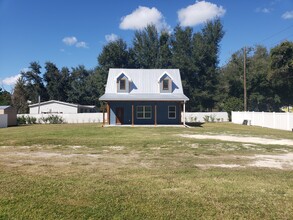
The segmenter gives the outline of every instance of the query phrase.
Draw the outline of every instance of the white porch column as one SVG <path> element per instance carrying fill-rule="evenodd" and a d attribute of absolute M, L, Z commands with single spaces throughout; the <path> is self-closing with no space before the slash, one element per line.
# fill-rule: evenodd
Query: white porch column
<path fill-rule="evenodd" d="M 183 109 L 183 125 L 185 126 L 186 125 L 185 122 L 185 102 L 184 100 Z"/>

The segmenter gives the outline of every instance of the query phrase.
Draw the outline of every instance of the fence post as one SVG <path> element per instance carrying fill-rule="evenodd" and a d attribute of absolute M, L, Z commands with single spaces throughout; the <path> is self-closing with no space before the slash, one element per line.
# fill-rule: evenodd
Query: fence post
<path fill-rule="evenodd" d="M 264 117 L 264 111 L 262 111 L 262 127 L 264 127 L 264 120 L 265 122 Z"/>
<path fill-rule="evenodd" d="M 290 114 L 291 113 L 287 112 L 287 130 L 290 130 Z"/>
<path fill-rule="evenodd" d="M 275 130 L 276 126 L 276 119 L 275 112 L 273 112 L 273 127 Z"/>

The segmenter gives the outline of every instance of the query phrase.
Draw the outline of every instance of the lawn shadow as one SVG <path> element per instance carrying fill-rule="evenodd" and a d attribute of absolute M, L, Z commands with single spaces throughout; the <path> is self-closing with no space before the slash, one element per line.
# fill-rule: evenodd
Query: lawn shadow
<path fill-rule="evenodd" d="M 186 122 L 186 126 L 187 125 L 191 127 L 203 127 L 201 126 L 205 123 L 203 122 Z"/>

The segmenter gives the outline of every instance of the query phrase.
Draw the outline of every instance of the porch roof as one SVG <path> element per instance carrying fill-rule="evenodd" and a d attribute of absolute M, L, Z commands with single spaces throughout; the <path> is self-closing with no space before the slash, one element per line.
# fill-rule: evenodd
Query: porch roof
<path fill-rule="evenodd" d="M 107 93 L 102 96 L 101 96 L 99 100 L 102 101 L 186 101 L 190 100 L 183 94 L 177 93 L 170 93 L 172 94 L 166 93 L 159 94 L 153 93 L 137 93 L 133 94 L 123 93 Z"/>

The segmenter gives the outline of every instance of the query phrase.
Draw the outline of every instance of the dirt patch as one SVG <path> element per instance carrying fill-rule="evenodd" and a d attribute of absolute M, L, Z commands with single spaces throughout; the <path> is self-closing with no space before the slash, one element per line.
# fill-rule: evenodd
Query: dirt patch
<path fill-rule="evenodd" d="M 123 146 L 109 146 L 110 149 L 115 150 L 123 150 L 126 148 Z"/>
<path fill-rule="evenodd" d="M 243 168 L 245 167 L 237 164 L 198 164 L 195 166 L 202 168 L 218 167 L 225 168 Z"/>
<path fill-rule="evenodd" d="M 293 170 L 293 153 L 287 153 L 289 154 L 269 155 L 263 155 L 259 154 L 252 156 L 235 156 L 235 158 L 242 159 L 243 163 L 243 160 L 247 160 L 245 164 L 226 164 L 220 163 L 222 164 L 196 164 L 197 167 L 204 168 L 220 167 L 223 168 L 239 168 L 256 167 L 265 168 L 282 169 Z M 230 159 L 228 155 L 227 158 L 224 156 L 221 157 L 216 159 Z"/>
<path fill-rule="evenodd" d="M 252 159 L 256 160 L 252 163 L 248 165 L 250 166 L 259 167 L 273 168 L 280 169 L 284 169 L 288 168 L 289 169 L 293 169 L 293 153 L 287 153 L 289 154 L 273 155 L 256 155 L 252 157 L 246 157 Z"/>
<path fill-rule="evenodd" d="M 235 136 L 221 135 L 194 135 L 184 134 L 180 134 L 181 137 L 191 138 L 198 139 L 209 139 L 225 141 L 231 142 L 250 143 L 254 144 L 271 145 L 280 145 L 293 146 L 293 140 L 285 139 L 278 140 L 274 139 L 265 138 L 251 137 L 246 136 L 244 137 Z"/>

